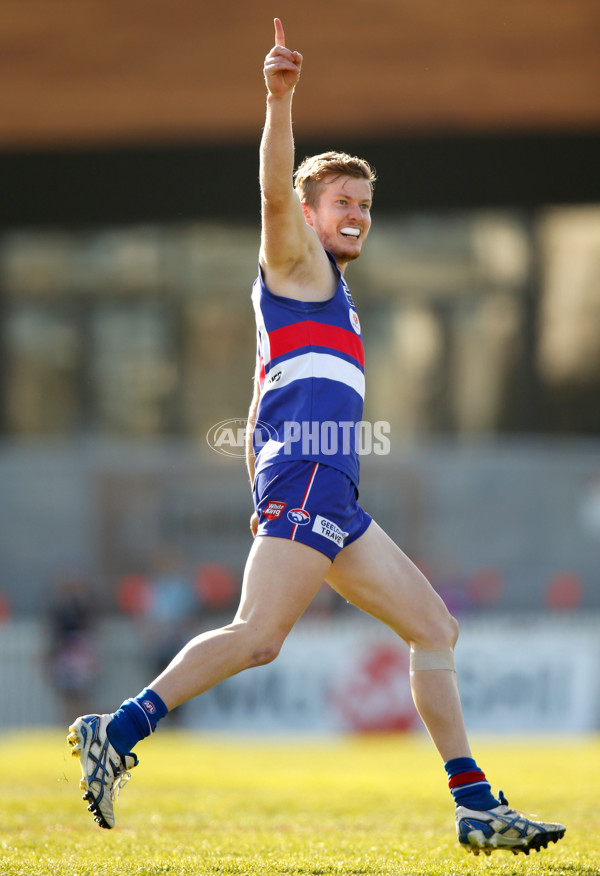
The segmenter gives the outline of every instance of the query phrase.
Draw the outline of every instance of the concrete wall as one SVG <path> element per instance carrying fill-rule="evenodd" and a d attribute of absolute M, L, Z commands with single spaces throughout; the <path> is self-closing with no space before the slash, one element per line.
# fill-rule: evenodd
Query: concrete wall
<path fill-rule="evenodd" d="M 0 589 L 17 614 L 33 615 L 45 609 L 51 575 L 66 557 L 76 561 L 92 580 L 99 605 L 112 611 L 118 579 L 125 574 L 146 571 L 155 546 L 168 544 L 177 550 L 190 571 L 203 562 L 227 564 L 239 583 L 250 542 L 248 522 L 252 507 L 244 461 L 218 456 L 209 449 L 182 443 L 118 444 L 80 442 L 75 444 L 3 445 L 0 450 Z M 361 502 L 410 556 L 422 565 L 455 612 L 476 608 L 469 594 L 474 576 L 491 569 L 499 580 L 499 595 L 485 603 L 490 608 L 539 610 L 545 603 L 548 587 L 556 575 L 574 574 L 583 592 L 577 603 L 583 608 L 600 609 L 600 485 L 600 444 L 596 441 L 539 441 L 529 440 L 460 445 L 439 443 L 398 451 L 391 457 L 364 457 L 361 490 Z"/>

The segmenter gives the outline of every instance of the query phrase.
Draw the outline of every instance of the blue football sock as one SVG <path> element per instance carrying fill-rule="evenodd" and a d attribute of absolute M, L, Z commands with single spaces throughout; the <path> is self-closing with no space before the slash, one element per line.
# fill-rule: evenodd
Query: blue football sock
<path fill-rule="evenodd" d="M 449 760 L 444 765 L 449 778 L 449 787 L 456 805 L 479 811 L 491 809 L 499 805 L 499 801 L 491 794 L 491 787 L 484 774 L 472 758 L 462 757 Z"/>
<path fill-rule="evenodd" d="M 154 732 L 158 721 L 168 713 L 168 709 L 162 699 L 151 688 L 146 688 L 133 699 L 127 699 L 114 714 L 112 720 L 107 727 L 107 734 L 110 742 L 121 756 L 128 754 L 139 741 Z"/>

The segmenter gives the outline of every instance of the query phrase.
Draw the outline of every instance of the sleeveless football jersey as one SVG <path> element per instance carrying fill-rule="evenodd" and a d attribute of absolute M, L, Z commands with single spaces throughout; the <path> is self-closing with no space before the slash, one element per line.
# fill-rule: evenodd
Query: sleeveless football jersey
<path fill-rule="evenodd" d="M 274 295 L 266 286 L 261 267 L 251 292 L 257 325 L 257 374 L 260 385 L 260 398 L 254 435 L 255 473 L 273 464 L 300 459 L 317 461 L 341 470 L 358 486 L 359 476 L 358 445 L 364 398 L 364 354 L 359 321 L 350 292 L 331 254 L 327 253 L 338 279 L 335 295 L 325 302 L 306 302 Z"/>

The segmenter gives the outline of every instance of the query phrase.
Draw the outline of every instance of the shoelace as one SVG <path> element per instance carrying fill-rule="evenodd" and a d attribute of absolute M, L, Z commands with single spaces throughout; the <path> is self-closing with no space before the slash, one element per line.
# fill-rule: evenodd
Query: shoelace
<path fill-rule="evenodd" d="M 503 791 L 499 789 L 498 794 L 498 798 L 501 805 L 505 805 L 510 808 L 519 815 L 529 822 L 535 822 L 535 816 L 522 810 L 513 809 L 506 798 Z"/>
<path fill-rule="evenodd" d="M 131 778 L 131 773 L 125 770 L 119 773 L 118 773 L 115 781 L 111 789 L 110 796 L 111 794 L 111 800 L 114 801 L 116 796 L 117 802 L 120 797 L 120 792 L 122 788 L 124 788 Z"/>

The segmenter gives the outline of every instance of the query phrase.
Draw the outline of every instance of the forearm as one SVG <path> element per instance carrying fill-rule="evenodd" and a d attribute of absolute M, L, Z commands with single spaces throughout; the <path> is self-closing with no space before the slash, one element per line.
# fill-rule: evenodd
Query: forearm
<path fill-rule="evenodd" d="M 291 90 L 280 98 L 269 94 L 267 100 L 266 120 L 260 147 L 260 181 L 263 204 L 267 202 L 271 204 L 288 202 L 293 190 L 294 148 L 291 111 L 293 91 Z"/>

